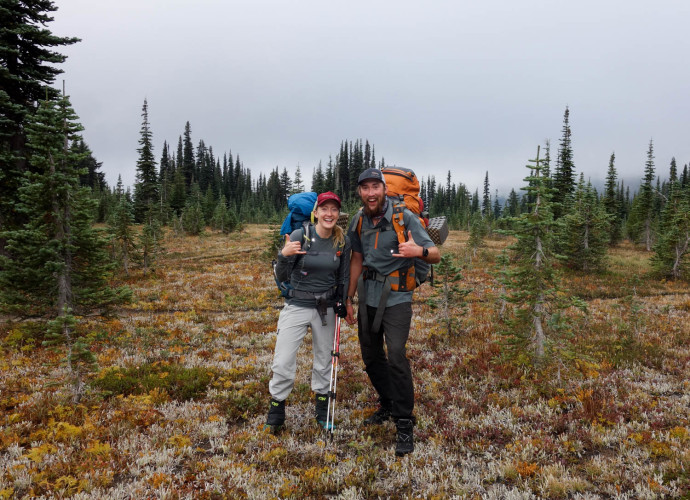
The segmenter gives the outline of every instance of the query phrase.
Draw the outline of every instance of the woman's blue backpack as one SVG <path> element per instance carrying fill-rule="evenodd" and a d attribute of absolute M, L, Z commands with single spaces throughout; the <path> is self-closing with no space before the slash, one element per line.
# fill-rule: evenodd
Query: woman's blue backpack
<path fill-rule="evenodd" d="M 290 211 L 286 217 L 281 227 L 280 234 L 283 235 L 289 234 L 301 227 L 304 221 L 309 220 L 317 200 L 317 193 L 313 192 L 302 192 L 289 196 L 287 204 Z"/>

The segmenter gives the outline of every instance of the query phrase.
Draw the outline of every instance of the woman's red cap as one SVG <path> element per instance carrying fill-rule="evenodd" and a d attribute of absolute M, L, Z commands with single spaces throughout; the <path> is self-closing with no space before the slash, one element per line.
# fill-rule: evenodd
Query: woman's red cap
<path fill-rule="evenodd" d="M 337 203 L 339 208 L 342 206 L 341 201 L 339 197 L 335 193 L 328 191 L 330 192 L 325 192 L 318 195 L 317 200 L 317 206 L 321 206 L 325 202 L 333 200 Z"/>

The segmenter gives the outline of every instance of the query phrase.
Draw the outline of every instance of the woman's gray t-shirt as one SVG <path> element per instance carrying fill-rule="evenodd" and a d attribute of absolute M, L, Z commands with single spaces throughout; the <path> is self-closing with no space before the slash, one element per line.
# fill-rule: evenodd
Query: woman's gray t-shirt
<path fill-rule="evenodd" d="M 334 247 L 334 236 L 324 239 L 318 235 L 315 227 L 311 225 L 310 230 L 311 242 L 306 254 L 283 257 L 282 252 L 278 253 L 276 272 L 280 280 L 287 280 L 287 273 L 291 267 L 290 283 L 294 289 L 307 292 L 318 293 L 330 290 L 342 285 L 343 295 L 338 298 L 334 297 L 333 301 L 345 301 L 349 279 L 350 256 L 351 246 L 349 237 L 345 236 L 344 246 L 338 248 Z M 294 297 L 285 300 L 288 304 L 306 307 L 316 307 L 316 299 Z M 290 241 L 303 241 L 305 231 L 301 228 L 291 232 Z M 301 248 L 305 248 L 304 241 Z"/>

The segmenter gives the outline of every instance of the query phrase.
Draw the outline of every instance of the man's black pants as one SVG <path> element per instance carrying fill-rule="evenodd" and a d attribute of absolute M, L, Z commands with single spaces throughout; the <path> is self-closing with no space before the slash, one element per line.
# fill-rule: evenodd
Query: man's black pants
<path fill-rule="evenodd" d="M 379 396 L 382 406 L 389 408 L 394 419 L 403 418 L 411 418 L 414 406 L 414 392 L 412 376 L 409 362 L 406 356 L 406 343 L 409 335 L 412 313 L 412 302 L 408 302 L 388 307 L 384 311 L 381 326 L 377 332 L 371 331 L 371 326 L 378 308 L 366 306 L 367 318 L 362 317 L 363 308 L 361 306 L 358 321 L 359 341 L 366 372 Z M 368 321 L 369 327 L 365 334 L 361 326 L 364 320 Z M 384 340 L 387 348 L 384 352 Z"/>

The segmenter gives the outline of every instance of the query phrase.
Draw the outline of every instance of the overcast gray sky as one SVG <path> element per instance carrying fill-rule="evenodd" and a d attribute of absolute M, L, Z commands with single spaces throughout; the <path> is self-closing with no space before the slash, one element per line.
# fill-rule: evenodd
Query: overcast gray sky
<path fill-rule="evenodd" d="M 70 57 L 64 66 L 67 91 L 85 129 L 83 135 L 113 187 L 119 173 L 128 186 L 134 181 L 143 100 L 147 98 L 156 156 L 159 160 L 164 139 L 174 147 L 189 120 L 195 147 L 201 138 L 218 155 L 231 150 L 255 176 L 279 166 L 293 173 L 298 164 L 308 180 L 319 161 L 337 153 L 341 140 L 367 139 L 375 146 L 377 159 L 415 169 L 420 176 L 434 175 L 443 182 L 449 169 L 455 181 L 480 190 L 487 170 L 492 188 L 504 196 L 511 187 L 522 187 L 527 160 L 535 156 L 537 145 L 550 138 L 554 157 L 561 134 L 565 106 L 569 107 L 576 170 L 595 181 L 604 178 L 610 155 L 614 151 L 619 175 L 639 185 L 650 139 L 654 140 L 657 172 L 667 178 L 671 156 L 682 166 L 690 160 L 689 34 L 690 2 L 686 0 L 576 0 L 393 1 L 263 0 L 120 0 L 113 2 L 90 0 L 57 0 L 58 11 L 49 27 L 55 34 L 81 37 L 83 41 L 62 51 Z"/>

